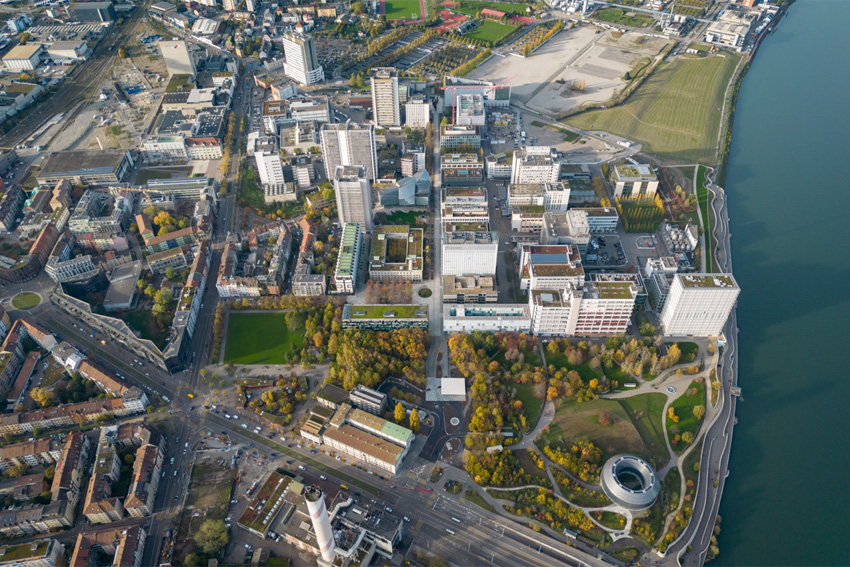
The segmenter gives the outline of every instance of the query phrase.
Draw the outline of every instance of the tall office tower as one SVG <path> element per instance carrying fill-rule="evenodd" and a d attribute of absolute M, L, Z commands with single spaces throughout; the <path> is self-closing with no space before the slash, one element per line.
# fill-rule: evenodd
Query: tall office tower
<path fill-rule="evenodd" d="M 401 125 L 398 77 L 396 69 L 391 67 L 372 68 L 371 75 L 371 88 L 373 112 L 373 120 L 376 126 L 382 126 L 386 127 L 397 126 Z"/>
<path fill-rule="evenodd" d="M 256 7 L 254 1 L 255 0 L 246 0 L 246 10 L 249 12 L 254 12 Z"/>
<path fill-rule="evenodd" d="M 329 563 L 333 561 L 335 557 L 334 549 L 335 545 L 333 533 L 324 498 L 323 492 L 318 486 L 312 485 L 305 489 L 304 495 L 310 517 L 312 522 L 316 537 L 316 541 L 323 561 Z"/>
<path fill-rule="evenodd" d="M 169 75 L 190 75 L 194 81 L 196 74 L 196 69 L 194 59 L 189 51 L 188 45 L 186 41 L 159 41 L 158 46 L 165 62 Z"/>
<path fill-rule="evenodd" d="M 358 223 L 363 233 L 372 232 L 372 206 L 371 185 L 366 176 L 366 172 L 364 166 L 346 166 L 340 165 L 335 170 L 333 180 L 340 224 Z"/>
<path fill-rule="evenodd" d="M 285 58 L 284 73 L 288 76 L 302 84 L 308 85 L 323 81 L 324 77 L 323 69 L 318 62 L 315 46 L 311 36 L 295 32 L 288 32 L 283 35 L 283 43 Z"/>
<path fill-rule="evenodd" d="M 348 122 L 343 124 L 326 124 L 322 125 L 321 135 L 322 149 L 327 179 L 333 179 L 338 166 L 343 165 L 365 166 L 368 180 L 375 181 L 378 170 L 376 146 L 374 125 Z"/>
<path fill-rule="evenodd" d="M 235 11 L 238 4 L 238 0 L 222 0 L 223 9 L 226 11 L 230 12 L 234 12 Z"/>
<path fill-rule="evenodd" d="M 661 321 L 665 335 L 674 336 L 719 336 L 741 291 L 731 274 L 676 274 L 668 293 L 661 316 Z"/>
<path fill-rule="evenodd" d="M 415 128 L 426 127 L 430 120 L 430 105 L 424 96 L 414 96 L 409 99 L 405 106 L 405 121 L 406 125 Z"/>
<path fill-rule="evenodd" d="M 547 146 L 530 146 L 515 150 L 514 155 L 511 179 L 511 183 L 557 183 L 560 175 L 560 162 L 554 160 L 551 156 L 551 148 Z"/>

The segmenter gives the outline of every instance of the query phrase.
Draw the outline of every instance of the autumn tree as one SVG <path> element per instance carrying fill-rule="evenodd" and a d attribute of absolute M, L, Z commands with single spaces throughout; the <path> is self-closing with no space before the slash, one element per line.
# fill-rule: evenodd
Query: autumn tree
<path fill-rule="evenodd" d="M 706 413 L 706 409 L 704 405 L 696 405 L 693 409 L 693 415 L 699 420 L 701 420 L 705 414 Z"/>
<path fill-rule="evenodd" d="M 420 424 L 420 419 L 419 415 L 418 410 L 412 408 L 410 416 L 410 428 L 414 433 L 418 432 Z"/>
<path fill-rule="evenodd" d="M 406 413 L 404 406 L 399 401 L 395 407 L 394 412 L 394 416 L 396 423 L 400 424 L 404 420 Z"/>
<path fill-rule="evenodd" d="M 206 519 L 194 537 L 195 542 L 205 554 L 212 555 L 216 555 L 227 545 L 229 538 L 227 527 L 223 520 Z"/>
<path fill-rule="evenodd" d="M 53 402 L 54 398 L 53 392 L 43 387 L 38 387 L 31 390 L 30 397 L 43 408 L 50 406 Z"/>

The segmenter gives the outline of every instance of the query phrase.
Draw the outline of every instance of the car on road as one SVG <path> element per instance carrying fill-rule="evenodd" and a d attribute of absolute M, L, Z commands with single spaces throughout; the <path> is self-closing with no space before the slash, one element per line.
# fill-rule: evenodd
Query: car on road
<path fill-rule="evenodd" d="M 328 480 L 326 479 L 328 478 L 324 475 L 320 475 L 320 479 L 324 481 Z"/>
<path fill-rule="evenodd" d="M 298 469 L 303 471 L 306 470 L 304 466 L 299 464 Z"/>

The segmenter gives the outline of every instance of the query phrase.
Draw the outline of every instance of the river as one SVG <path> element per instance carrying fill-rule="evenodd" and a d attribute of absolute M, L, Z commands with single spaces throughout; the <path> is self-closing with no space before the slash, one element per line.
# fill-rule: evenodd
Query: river
<path fill-rule="evenodd" d="M 723 518 L 718 565 L 741 566 L 772 565 L 850 565 L 850 428 L 848 421 L 850 394 L 850 200 L 850 51 L 847 28 L 850 17 L 850 0 L 798 0 L 763 44 L 742 84 L 735 118 L 731 154 L 725 188 L 729 197 L 734 273 L 742 289 L 738 310 L 740 367 L 739 384 L 743 390 L 730 461 L 730 473 L 719 512 Z"/>

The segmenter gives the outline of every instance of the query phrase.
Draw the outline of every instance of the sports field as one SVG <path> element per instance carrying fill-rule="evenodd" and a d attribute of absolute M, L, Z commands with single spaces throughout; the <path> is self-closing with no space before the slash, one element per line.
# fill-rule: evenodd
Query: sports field
<path fill-rule="evenodd" d="M 285 321 L 285 313 L 247 313 L 231 312 L 228 321 L 224 361 L 239 364 L 285 364 L 288 360 L 288 355 L 294 347 L 295 352 L 300 352 L 304 338 L 303 331 L 295 332 L 288 331 Z"/>
<path fill-rule="evenodd" d="M 454 12 L 474 16 L 481 10 L 487 8 L 494 10 L 505 12 L 509 14 L 516 14 L 525 15 L 528 4 L 522 3 L 509 3 L 482 1 L 475 1 L 469 0 L 463 2 L 461 7 L 451 10 Z"/>
<path fill-rule="evenodd" d="M 514 31 L 515 27 L 489 20 L 484 22 L 473 30 L 464 35 L 473 39 L 480 40 L 493 44 Z"/>
<path fill-rule="evenodd" d="M 386 0 L 384 3 L 385 14 L 388 20 L 411 19 L 418 19 L 422 17 L 419 0 Z"/>
<path fill-rule="evenodd" d="M 725 57 L 711 56 L 705 58 L 684 56 L 657 70 L 634 92 L 624 104 L 612 108 L 587 112 L 565 119 L 568 124 L 584 129 L 607 131 L 641 143 L 645 152 L 673 160 L 688 162 L 713 163 L 724 96 L 727 86 L 740 57 L 726 52 Z"/>

